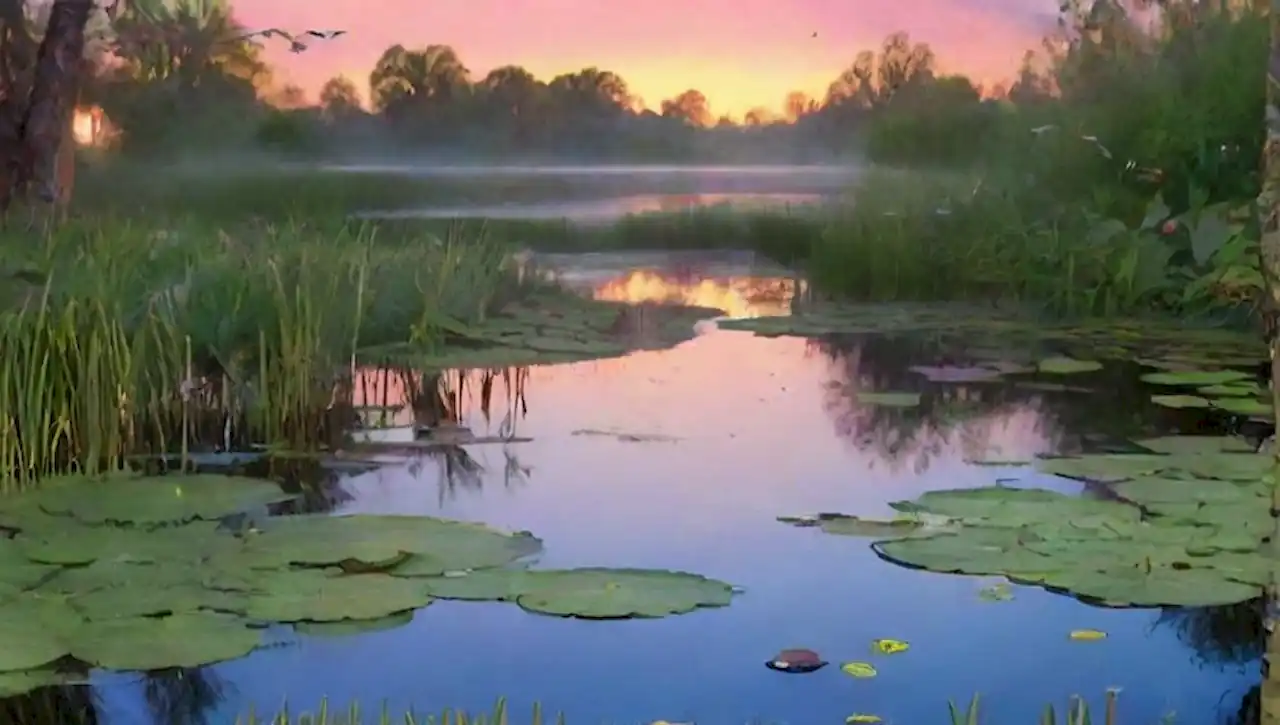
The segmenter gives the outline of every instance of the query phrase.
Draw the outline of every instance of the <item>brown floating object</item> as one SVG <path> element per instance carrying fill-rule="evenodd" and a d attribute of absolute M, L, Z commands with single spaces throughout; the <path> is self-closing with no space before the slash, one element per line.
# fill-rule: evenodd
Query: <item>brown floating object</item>
<path fill-rule="evenodd" d="M 788 649 L 780 652 L 773 658 L 765 663 L 768 668 L 780 672 L 800 674 L 813 672 L 827 665 L 827 661 L 823 660 L 815 651 L 807 649 Z"/>

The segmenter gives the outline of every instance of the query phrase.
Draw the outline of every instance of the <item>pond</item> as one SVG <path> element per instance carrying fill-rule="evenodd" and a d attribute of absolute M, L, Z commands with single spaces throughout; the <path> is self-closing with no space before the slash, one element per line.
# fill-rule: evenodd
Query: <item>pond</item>
<path fill-rule="evenodd" d="M 606 223 L 628 215 L 655 212 L 683 212 L 702 207 L 729 206 L 738 209 L 786 210 L 818 204 L 849 187 L 861 171 L 857 167 L 835 166 L 485 166 L 353 165 L 320 166 L 321 173 L 364 175 L 426 179 L 448 187 L 459 198 L 489 199 L 500 189 L 501 204 L 483 202 L 425 206 L 420 208 L 367 210 L 357 215 L 366 218 L 427 218 L 562 219 L 585 223 Z"/>
<path fill-rule="evenodd" d="M 121 673 L 94 677 L 101 723 L 175 723 L 184 709 L 200 715 L 189 723 L 229 724 L 245 710 L 360 700 L 368 711 L 385 699 L 393 709 L 489 708 L 498 696 L 507 696 L 518 722 L 534 700 L 578 723 L 696 722 L 702 725 L 841 722 L 852 713 L 874 713 L 889 723 L 943 723 L 949 698 L 963 704 L 980 691 L 988 723 L 1032 722 L 1044 705 L 1080 693 L 1099 703 L 1105 689 L 1120 686 L 1120 723 L 1154 723 L 1173 712 L 1178 723 L 1227 723 L 1258 678 L 1258 616 L 1253 605 L 1182 610 L 1104 609 L 1031 587 L 1013 586 L 1008 600 L 982 596 L 999 579 L 943 575 L 897 567 L 879 559 L 864 540 L 783 525 L 777 516 L 828 511 L 885 517 L 889 504 L 932 490 L 1005 484 L 1083 493 L 1083 484 L 1013 465 L 979 465 L 976 461 L 1017 461 L 1150 435 L 1206 429 L 1199 412 L 1155 407 L 1128 367 L 1075 376 L 1070 386 L 940 385 L 909 372 L 910 365 L 934 365 L 941 354 L 935 342 L 844 335 L 820 340 L 762 337 L 700 323 L 700 336 L 675 348 L 598 361 L 540 366 L 498 377 L 484 407 L 474 387 L 456 386 L 460 422 L 478 434 L 516 433 L 530 442 L 464 446 L 340 478 L 339 513 L 428 514 L 535 532 L 546 542 L 539 566 L 631 566 L 690 571 L 731 582 L 745 591 L 729 606 L 655 620 L 593 621 L 534 616 L 505 603 L 436 601 L 398 628 L 357 636 L 317 637 L 288 633 L 246 658 L 167 676 L 165 684 Z M 728 310 L 735 317 L 780 314 L 801 284 L 746 257 L 685 256 L 675 266 L 659 257 L 548 257 L 570 279 L 607 299 L 678 301 Z M 811 647 L 832 662 L 873 661 L 879 676 L 856 680 L 834 665 L 807 675 L 780 674 L 764 667 L 776 651 Z M 889 380 L 893 388 L 923 391 L 931 404 L 913 409 L 867 408 L 856 401 L 859 388 L 882 389 Z M 906 641 L 910 650 L 887 656 L 868 653 L 879 637 Z M 1081 628 L 1104 631 L 1106 639 L 1076 642 L 1068 634 Z M 365 395 L 380 400 L 404 394 L 393 385 Z"/>

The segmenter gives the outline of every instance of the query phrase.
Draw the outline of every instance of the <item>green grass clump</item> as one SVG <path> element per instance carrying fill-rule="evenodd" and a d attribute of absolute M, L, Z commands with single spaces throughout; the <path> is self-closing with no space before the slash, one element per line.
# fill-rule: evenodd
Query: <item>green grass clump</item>
<path fill-rule="evenodd" d="M 175 450 L 179 434 L 184 442 L 199 409 L 217 412 L 210 428 L 252 432 L 254 441 L 298 447 L 318 444 L 337 386 L 351 373 L 355 351 L 366 346 L 406 342 L 430 350 L 448 330 L 482 319 L 496 307 L 522 294 L 532 282 L 521 281 L 504 247 L 482 237 L 410 235 L 389 238 L 370 230 L 323 224 L 240 225 L 229 231 L 199 223 L 143 224 L 90 218 L 42 235 L 15 230 L 0 233 L 0 267 L 6 279 L 0 317 L 0 484 L 118 463 L 128 454 Z"/>

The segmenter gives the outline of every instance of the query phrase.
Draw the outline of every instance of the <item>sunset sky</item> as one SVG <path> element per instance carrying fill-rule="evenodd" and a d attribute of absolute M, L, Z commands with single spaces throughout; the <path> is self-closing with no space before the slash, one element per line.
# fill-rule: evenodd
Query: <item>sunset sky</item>
<path fill-rule="evenodd" d="M 706 93 L 714 113 L 739 116 L 757 105 L 779 110 L 787 92 L 798 89 L 819 97 L 832 79 L 850 63 L 858 50 L 874 47 L 889 33 L 900 29 L 934 46 L 944 70 L 961 71 L 988 82 L 1011 76 L 1025 49 L 1032 47 L 1052 20 L 1057 0 L 431 0 L 231 0 L 237 16 L 248 28 L 278 27 L 291 33 L 307 29 L 344 29 L 346 36 L 320 43 L 303 54 L 290 54 L 280 41 L 269 41 L 269 59 L 283 74 L 282 80 L 300 85 L 312 96 L 331 75 L 347 75 L 363 88 L 372 65 L 385 48 L 398 42 L 412 49 L 435 43 L 453 45 L 476 79 L 498 65 L 521 64 L 543 80 L 592 65 L 619 73 L 650 108 L 692 86 Z"/>

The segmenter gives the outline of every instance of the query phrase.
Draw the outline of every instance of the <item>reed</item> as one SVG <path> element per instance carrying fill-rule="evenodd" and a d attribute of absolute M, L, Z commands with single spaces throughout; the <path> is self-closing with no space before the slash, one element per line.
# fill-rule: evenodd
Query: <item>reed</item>
<path fill-rule="evenodd" d="M 37 237 L 13 229 L 0 232 L 0 273 L 23 291 L 13 299 L 0 301 L 0 489 L 58 473 L 116 468 L 129 455 L 172 452 L 196 441 L 223 445 L 246 440 L 296 449 L 320 446 L 331 433 L 336 394 L 353 373 L 353 359 L 359 347 L 409 342 L 425 348 L 440 341 L 447 330 L 468 326 L 537 282 L 518 280 L 505 247 L 478 234 L 379 238 L 377 230 L 321 225 L 243 225 L 233 232 L 194 223 L 151 229 L 124 220 L 74 223 Z"/>

